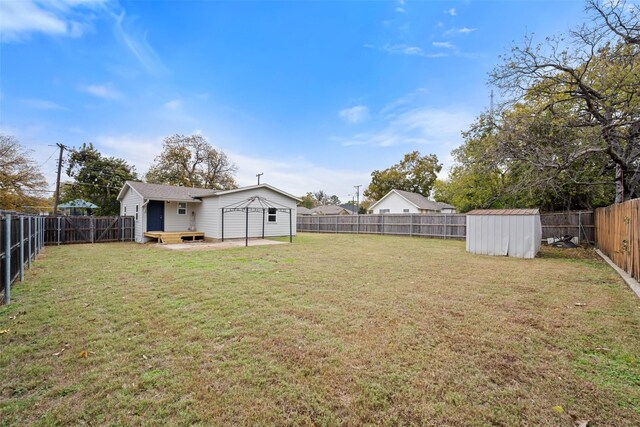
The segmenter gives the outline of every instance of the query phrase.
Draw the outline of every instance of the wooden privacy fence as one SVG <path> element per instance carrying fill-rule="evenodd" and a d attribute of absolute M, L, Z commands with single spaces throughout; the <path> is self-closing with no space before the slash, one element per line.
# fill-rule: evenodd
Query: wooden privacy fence
<path fill-rule="evenodd" d="M 0 292 L 0 301 L 9 304 L 11 299 L 11 285 L 17 280 L 23 281 L 25 264 L 30 269 L 32 264 L 44 245 L 44 217 L 38 216 L 4 213 L 0 213 L 0 256 L 1 260 L 0 273 L 0 279 L 2 286 Z"/>
<path fill-rule="evenodd" d="M 460 239 L 466 239 L 466 215 L 462 214 L 368 214 L 366 215 L 318 215 L 308 216 L 298 215 L 297 220 L 297 231 L 304 232 L 329 233 L 350 233 L 396 235 Z M 595 238 L 593 216 L 593 211 L 541 213 L 543 239 L 568 235 L 579 237 L 581 241 L 593 242 Z"/>
<path fill-rule="evenodd" d="M 595 214 L 596 235 L 597 247 L 617 265 L 631 275 L 635 279 L 640 281 L 640 199 L 636 199 L 603 208 L 596 209 Z"/>
<path fill-rule="evenodd" d="M 466 215 L 458 214 L 368 214 L 364 215 L 331 215 L 297 216 L 297 231 L 306 232 L 329 233 L 347 233 L 397 235 L 424 237 L 432 237 L 464 239 L 466 231 Z"/>
<path fill-rule="evenodd" d="M 135 225 L 133 216 L 94 217 L 86 216 L 64 216 L 60 217 L 45 217 L 45 233 L 44 240 L 46 245 L 61 244 L 86 243 L 95 243 L 125 241 L 133 241 L 135 237 L 134 229 Z"/>

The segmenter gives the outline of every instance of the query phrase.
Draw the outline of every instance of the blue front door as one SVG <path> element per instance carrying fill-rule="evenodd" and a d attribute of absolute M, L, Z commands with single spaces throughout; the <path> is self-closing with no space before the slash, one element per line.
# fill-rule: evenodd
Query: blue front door
<path fill-rule="evenodd" d="M 164 231 L 164 201 L 158 201 L 150 200 L 147 206 L 147 231 Z"/>

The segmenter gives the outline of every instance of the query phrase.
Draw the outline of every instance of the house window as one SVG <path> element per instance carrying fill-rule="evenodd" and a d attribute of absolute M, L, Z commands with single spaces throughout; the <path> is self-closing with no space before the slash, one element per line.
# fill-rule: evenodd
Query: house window
<path fill-rule="evenodd" d="M 409 209 L 403 209 L 403 213 L 409 213 Z"/>
<path fill-rule="evenodd" d="M 138 212 L 139 214 L 139 205 L 135 205 L 135 220 L 137 221 L 139 217 Z"/>
<path fill-rule="evenodd" d="M 180 215 L 186 215 L 187 211 L 187 203 L 185 202 L 179 202 L 178 205 L 177 214 Z"/>
<path fill-rule="evenodd" d="M 390 211 L 390 209 L 380 209 L 379 212 L 381 214 L 389 213 Z"/>
<path fill-rule="evenodd" d="M 126 216 L 127 211 L 127 207 L 125 204 L 124 209 L 123 216 Z"/>
<path fill-rule="evenodd" d="M 277 209 L 275 208 L 268 208 L 268 222 L 276 222 L 276 217 Z"/>

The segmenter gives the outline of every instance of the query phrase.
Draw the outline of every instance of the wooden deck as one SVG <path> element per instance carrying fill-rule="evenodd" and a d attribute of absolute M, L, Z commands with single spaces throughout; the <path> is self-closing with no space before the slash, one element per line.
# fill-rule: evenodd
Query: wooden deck
<path fill-rule="evenodd" d="M 144 232 L 145 237 L 153 238 L 157 239 L 159 243 L 169 244 L 173 244 L 182 243 L 184 239 L 190 238 L 190 240 L 196 240 L 196 238 L 200 238 L 204 239 L 204 232 L 192 231 L 166 232 L 156 231 L 149 232 Z"/>

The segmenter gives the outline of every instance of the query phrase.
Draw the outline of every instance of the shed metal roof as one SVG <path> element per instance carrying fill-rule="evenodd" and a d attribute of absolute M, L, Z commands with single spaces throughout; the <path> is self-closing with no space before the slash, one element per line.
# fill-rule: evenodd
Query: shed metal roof
<path fill-rule="evenodd" d="M 477 209 L 469 212 L 465 215 L 535 215 L 539 214 L 539 209 Z"/>

